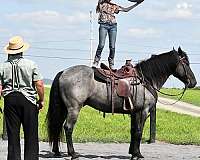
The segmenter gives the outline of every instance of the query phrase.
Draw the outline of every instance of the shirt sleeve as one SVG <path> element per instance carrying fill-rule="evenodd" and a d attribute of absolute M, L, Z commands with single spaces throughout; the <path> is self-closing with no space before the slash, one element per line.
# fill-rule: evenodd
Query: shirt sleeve
<path fill-rule="evenodd" d="M 41 74 L 37 65 L 37 64 L 34 63 L 33 66 L 33 81 L 36 81 L 44 79 L 43 78 L 42 74 Z"/>
<path fill-rule="evenodd" d="M 114 13 L 118 14 L 119 12 L 120 6 L 119 5 L 115 5 L 114 8 Z"/>

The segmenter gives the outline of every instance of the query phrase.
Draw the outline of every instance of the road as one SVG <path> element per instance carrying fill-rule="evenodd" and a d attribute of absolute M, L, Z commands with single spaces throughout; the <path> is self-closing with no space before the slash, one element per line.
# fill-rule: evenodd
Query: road
<path fill-rule="evenodd" d="M 159 108 L 167 110 L 174 112 L 180 113 L 183 114 L 192 115 L 190 116 L 200 117 L 200 107 L 192 105 L 193 104 L 190 104 L 183 102 L 180 101 L 173 105 L 169 105 L 167 104 L 171 104 L 176 101 L 175 100 L 164 98 L 159 97 L 157 105 L 157 108 Z"/>
<path fill-rule="evenodd" d="M 141 151 L 144 157 L 145 157 L 144 160 L 200 160 L 200 146 L 182 145 L 177 145 L 169 144 L 158 142 L 154 143 L 156 144 L 142 144 L 141 147 Z M 89 143 L 83 144 L 85 143 L 77 144 L 77 143 L 73 146 L 75 146 L 76 151 L 80 153 L 81 156 L 80 156 L 79 160 L 90 160 L 88 159 L 97 160 L 107 160 L 105 159 L 114 160 L 128 160 L 130 159 L 130 155 L 128 154 L 128 150 L 129 144 L 109 144 L 93 143 Z M 49 143 L 40 142 L 40 160 L 70 160 L 70 157 L 67 156 L 66 149 L 66 144 L 61 144 L 62 151 L 62 158 L 53 158 L 53 154 L 50 152 L 50 148 L 48 144 Z M 2 160 L 6 160 L 7 150 L 7 141 L 0 141 L 0 159 Z M 23 145 L 23 140 L 22 142 L 22 147 Z M 22 149 L 22 153 L 23 155 L 23 151 Z"/>

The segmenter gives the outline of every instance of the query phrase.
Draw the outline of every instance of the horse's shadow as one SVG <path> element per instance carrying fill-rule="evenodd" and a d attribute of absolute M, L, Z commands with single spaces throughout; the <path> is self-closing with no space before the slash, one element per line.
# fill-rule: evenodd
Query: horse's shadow
<path fill-rule="evenodd" d="M 99 155 L 101 156 L 95 155 L 80 155 L 80 157 L 82 157 L 90 159 L 98 158 L 105 159 L 115 159 L 113 158 L 118 159 L 128 160 L 131 158 L 128 156 L 114 155 L 105 156 Z"/>
<path fill-rule="evenodd" d="M 68 154 L 67 154 L 63 152 L 61 152 L 61 156 L 56 157 L 56 156 L 53 155 L 55 154 L 49 151 L 43 150 L 41 151 L 40 152 L 39 157 L 42 158 L 58 158 L 69 157 Z"/>
<path fill-rule="evenodd" d="M 113 158 L 118 159 L 125 160 L 129 160 L 130 158 L 129 156 L 115 155 L 104 156 L 100 155 L 94 155 L 90 154 L 86 155 L 80 154 L 79 156 L 81 160 L 81 156 L 83 158 L 92 159 L 96 158 L 107 159 L 115 159 Z M 69 157 L 67 153 L 61 152 L 61 156 L 57 157 L 55 157 L 53 153 L 49 151 L 42 150 L 39 155 L 39 157 L 44 158 L 65 158 L 65 160 L 69 160 L 66 158 L 70 158 L 68 159 L 70 160 L 71 157 L 70 156 Z"/>

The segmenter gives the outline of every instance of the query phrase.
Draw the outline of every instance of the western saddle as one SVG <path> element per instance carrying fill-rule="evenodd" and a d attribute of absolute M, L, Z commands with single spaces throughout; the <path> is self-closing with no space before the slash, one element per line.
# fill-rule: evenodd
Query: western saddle
<path fill-rule="evenodd" d="M 126 64 L 119 69 L 117 70 L 112 70 L 108 67 L 105 64 L 101 63 L 100 68 L 93 68 L 94 70 L 95 79 L 104 83 L 106 83 L 107 87 L 108 102 L 109 100 L 111 107 L 112 105 L 112 114 L 114 114 L 114 104 L 113 93 L 115 90 L 117 94 L 124 99 L 123 105 L 123 109 L 126 111 L 129 111 L 127 110 L 133 111 L 134 109 L 134 104 L 131 98 L 133 95 L 133 93 L 131 93 L 131 88 L 133 85 L 137 85 L 141 83 L 137 81 L 137 72 L 133 65 L 128 65 Z"/>

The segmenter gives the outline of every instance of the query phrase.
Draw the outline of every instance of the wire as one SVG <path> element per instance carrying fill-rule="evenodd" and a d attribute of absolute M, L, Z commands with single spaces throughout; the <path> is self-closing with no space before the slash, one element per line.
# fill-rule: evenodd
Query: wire
<path fill-rule="evenodd" d="M 70 60 L 82 60 L 87 61 L 92 60 L 94 59 L 84 58 L 73 57 L 69 57 L 55 56 L 49 56 L 35 55 L 30 55 L 27 54 L 23 56 L 26 57 L 31 57 L 42 58 L 55 59 Z M 192 62 L 194 63 L 189 63 L 192 65 L 200 65 L 200 62 Z M 124 62 L 124 60 L 121 60 L 117 59 L 114 61 L 119 62 Z M 140 61 L 133 61 L 133 63 L 137 63 Z M 106 59 L 102 59 L 102 61 L 108 61 Z M 0 54 L 5 55 L 5 54 L 0 52 Z"/>

